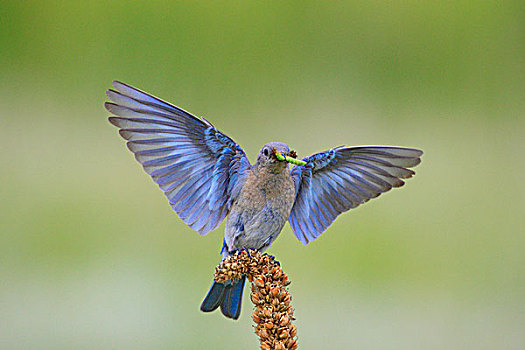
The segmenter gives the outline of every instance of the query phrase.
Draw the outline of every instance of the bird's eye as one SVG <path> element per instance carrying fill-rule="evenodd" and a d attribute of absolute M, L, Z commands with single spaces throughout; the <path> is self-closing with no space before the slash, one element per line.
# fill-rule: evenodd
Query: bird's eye
<path fill-rule="evenodd" d="M 269 154 L 268 150 L 266 147 L 263 151 L 263 154 L 266 156 L 270 155 Z"/>

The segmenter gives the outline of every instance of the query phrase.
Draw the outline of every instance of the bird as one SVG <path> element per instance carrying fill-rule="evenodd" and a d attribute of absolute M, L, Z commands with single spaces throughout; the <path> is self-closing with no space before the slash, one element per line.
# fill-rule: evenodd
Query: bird
<path fill-rule="evenodd" d="M 250 163 L 243 149 L 231 138 L 205 119 L 197 117 L 174 105 L 122 82 L 115 81 L 106 93 L 111 102 L 105 102 L 105 107 L 110 113 L 109 122 L 118 128 L 120 136 L 127 141 L 127 147 L 166 196 L 170 205 L 184 223 L 201 235 L 205 235 L 217 228 L 226 217 L 223 245 L 220 251 L 223 259 L 242 250 L 251 249 L 265 253 L 279 235 L 287 221 L 298 240 L 305 245 L 317 239 L 334 221 L 339 215 L 405 183 L 415 172 L 411 169 L 421 162 L 422 151 L 415 148 L 388 146 L 340 146 L 299 159 L 295 151 L 283 142 L 269 142 L 262 147 L 254 164 Z M 222 283 L 213 282 L 200 307 L 203 312 L 210 312 L 220 308 L 223 315 L 234 320 L 239 319 L 246 276 Z"/>

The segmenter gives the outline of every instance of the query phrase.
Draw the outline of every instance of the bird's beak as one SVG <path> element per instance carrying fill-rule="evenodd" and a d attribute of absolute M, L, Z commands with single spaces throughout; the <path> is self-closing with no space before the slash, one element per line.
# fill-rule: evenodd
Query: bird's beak
<path fill-rule="evenodd" d="M 274 153 L 277 160 L 282 161 L 286 161 L 286 157 L 284 156 L 279 152 L 275 151 Z"/>
<path fill-rule="evenodd" d="M 276 158 L 280 161 L 285 161 L 292 164 L 299 165 L 304 165 L 307 163 L 305 162 L 288 156 L 284 156 L 279 152 L 275 152 L 275 154 Z"/>

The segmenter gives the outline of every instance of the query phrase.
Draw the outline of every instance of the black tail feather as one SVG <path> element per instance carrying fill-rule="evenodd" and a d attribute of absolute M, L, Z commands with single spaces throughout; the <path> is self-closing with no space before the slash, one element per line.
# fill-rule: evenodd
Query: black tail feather
<path fill-rule="evenodd" d="M 225 290 L 225 283 L 219 283 L 214 281 L 208 293 L 202 303 L 200 307 L 201 311 L 205 312 L 209 312 L 213 311 L 218 308 L 221 304 L 224 298 Z"/>
<path fill-rule="evenodd" d="M 219 283 L 214 281 L 208 293 L 202 303 L 200 309 L 204 312 L 212 312 L 220 306 L 221 307 L 221 311 L 227 318 L 238 319 L 240 315 L 242 300 L 242 295 L 246 278 L 244 275 L 241 279 L 237 279 L 223 283 Z"/>

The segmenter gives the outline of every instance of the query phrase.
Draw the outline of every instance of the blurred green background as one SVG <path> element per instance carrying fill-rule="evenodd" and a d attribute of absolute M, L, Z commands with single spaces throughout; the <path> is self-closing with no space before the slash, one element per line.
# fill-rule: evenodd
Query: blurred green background
<path fill-rule="evenodd" d="M 2 169 L 0 176 L 0 349 L 258 349 L 258 342 L 251 325 L 251 304 L 246 296 L 240 321 L 225 320 L 219 312 L 204 314 L 198 310 L 219 258 L 223 227 L 205 237 L 197 236 L 172 212 L 163 195 L 135 161 L 106 117 L 104 92 L 115 78 L 130 83 L 208 119 L 242 145 L 252 162 L 264 142 L 285 141 L 303 156 L 341 144 L 383 144 L 419 147 L 425 151 L 422 164 L 407 185 L 340 217 L 321 238 L 305 247 L 296 240 L 288 225 L 271 250 L 291 279 L 301 349 L 523 349 L 525 345 L 525 192 L 523 184 L 525 169 L 525 14 L 523 1 L 408 1 L 286 2 L 212 1 L 188 2 L 2 1 L 0 5 L 0 140 Z"/>

